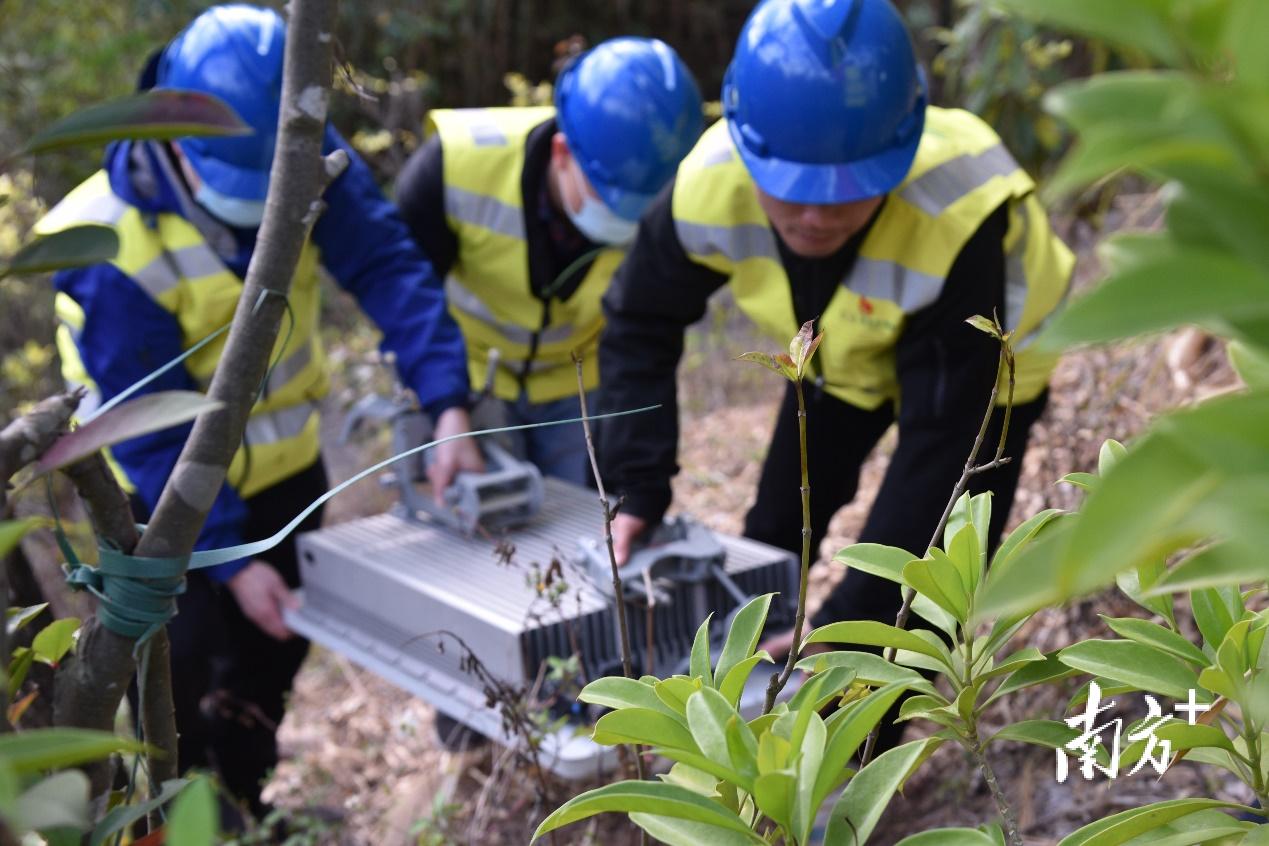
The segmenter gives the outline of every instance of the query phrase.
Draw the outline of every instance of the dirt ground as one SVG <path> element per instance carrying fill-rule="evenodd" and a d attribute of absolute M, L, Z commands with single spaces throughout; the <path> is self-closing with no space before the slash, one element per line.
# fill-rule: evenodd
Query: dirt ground
<path fill-rule="evenodd" d="M 524 844 L 545 812 L 528 777 L 501 748 L 451 754 L 434 742 L 432 708 L 336 655 L 315 648 L 297 681 L 290 710 L 280 730 L 284 758 L 268 789 L 269 798 L 288 809 L 319 806 L 341 812 L 343 823 L 311 829 L 290 842 L 322 844 Z M 1130 440 L 1153 415 L 1229 388 L 1234 380 L 1219 346 L 1191 332 L 1144 342 L 1065 356 L 1053 379 L 1050 408 L 1033 432 L 1011 523 L 1046 507 L 1075 507 L 1079 491 L 1054 482 L 1068 472 L 1095 470 L 1097 452 L 1104 438 Z M 684 410 L 681 473 L 675 483 L 676 506 L 721 532 L 738 532 L 756 482 L 781 387 L 769 374 L 728 359 L 743 350 L 771 346 L 747 337 L 721 305 L 693 332 L 681 378 Z M 1182 764 L 1160 780 L 1148 768 L 1136 777 L 1086 783 L 1078 776 L 1061 785 L 1055 781 L 1053 752 L 1004 742 L 992 748 L 991 761 L 1018 814 L 1028 844 L 1051 844 L 1083 823 L 1125 807 L 1187 794 L 1244 798 Z M 946 825 L 975 825 L 995 819 L 994 807 L 979 773 L 957 749 L 948 747 L 926 764 L 892 805 L 870 843 L 890 844 L 913 832 Z M 1108 595 L 1039 614 L 1014 642 L 1051 650 L 1083 637 L 1107 635 L 1096 613 L 1140 614 L 1122 598 Z M 825 557 L 854 540 L 884 471 L 894 435 L 885 439 L 864 468 L 858 499 L 838 514 L 823 549 Z M 989 728 L 1029 717 L 1060 718 L 1071 689 L 1044 688 L 1012 699 L 988 718 Z M 369 482 L 331 504 L 327 522 L 375 513 L 388 505 L 388 494 Z M 612 816 L 565 831 L 559 843 L 637 843 L 628 826 Z M 1152 197 L 1117 199 L 1110 223 L 1149 224 L 1158 216 Z M 332 418 L 328 443 L 332 476 L 343 479 L 368 462 L 371 452 L 329 447 L 340 423 Z M 1066 234 L 1082 253 L 1078 276 L 1081 286 L 1097 273 L 1090 231 L 1077 227 Z M 358 365 L 336 399 L 346 402 L 376 381 L 371 365 Z M 822 562 L 813 569 L 812 598 L 817 602 L 843 573 L 834 565 Z M 551 799 L 557 804 L 586 785 L 553 784 Z M 916 725 L 909 738 L 929 730 Z M 344 351 L 354 359 L 366 351 Z"/>

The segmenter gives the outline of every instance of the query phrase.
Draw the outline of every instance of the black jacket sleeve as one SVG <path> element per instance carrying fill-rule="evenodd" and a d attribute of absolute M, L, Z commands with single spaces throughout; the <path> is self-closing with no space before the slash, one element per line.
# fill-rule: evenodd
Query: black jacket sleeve
<path fill-rule="evenodd" d="M 901 389 L 898 417 L 898 443 L 859 541 L 895 545 L 921 556 L 961 472 L 982 420 L 998 368 L 999 346 L 995 340 L 964 322 L 973 315 L 1004 314 L 1005 266 L 1003 243 L 1007 227 L 1007 209 L 1003 205 L 980 226 L 955 259 L 938 301 L 911 316 L 896 348 L 896 365 Z"/>
<path fill-rule="evenodd" d="M 440 136 L 434 134 L 417 150 L 412 154 L 398 177 L 396 189 L 397 206 L 415 240 L 429 259 L 441 279 L 446 277 L 456 261 L 459 246 L 457 236 L 449 227 L 446 220 L 444 194 L 443 155 Z"/>
<path fill-rule="evenodd" d="M 686 327 L 703 316 L 709 296 L 726 282 L 726 277 L 692 261 L 684 251 L 676 235 L 671 209 L 673 182 L 662 191 L 641 222 L 636 240 L 602 301 L 607 323 L 600 342 L 600 412 L 607 413 L 658 404 L 656 410 L 600 421 L 597 427 L 597 453 L 602 477 L 608 490 L 625 497 L 622 511 L 657 523 L 671 502 L 670 480 L 677 471 L 678 421 L 676 371 L 682 353 Z"/>

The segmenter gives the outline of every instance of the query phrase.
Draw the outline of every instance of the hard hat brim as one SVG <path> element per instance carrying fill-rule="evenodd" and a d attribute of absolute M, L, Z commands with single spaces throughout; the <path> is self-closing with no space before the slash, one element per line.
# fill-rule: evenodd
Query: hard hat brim
<path fill-rule="evenodd" d="M 605 205 L 620 218 L 636 223 L 657 195 L 639 193 L 601 182 L 587 174 L 587 179 Z"/>
<path fill-rule="evenodd" d="M 182 139 L 179 143 L 182 152 L 199 178 L 220 194 L 247 201 L 264 201 L 268 192 L 269 178 L 269 169 L 262 170 L 240 167 L 209 156 L 195 143 L 190 143 L 190 139 Z"/>
<path fill-rule="evenodd" d="M 728 129 L 734 144 L 751 177 L 762 191 L 782 201 L 807 204 L 834 204 L 858 201 L 888 193 L 901 183 L 911 168 L 922 133 L 918 129 L 904 145 L 888 149 L 868 158 L 841 164 L 804 163 L 757 155 L 747 148 L 735 122 L 729 121 Z"/>

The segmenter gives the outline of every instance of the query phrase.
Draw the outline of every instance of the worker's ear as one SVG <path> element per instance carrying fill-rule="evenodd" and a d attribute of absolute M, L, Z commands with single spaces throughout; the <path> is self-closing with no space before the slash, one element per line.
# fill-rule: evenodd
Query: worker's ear
<path fill-rule="evenodd" d="M 553 168 L 559 172 L 563 172 L 573 160 L 573 155 L 566 139 L 562 132 L 556 131 L 552 137 L 551 144 L 551 163 Z"/>

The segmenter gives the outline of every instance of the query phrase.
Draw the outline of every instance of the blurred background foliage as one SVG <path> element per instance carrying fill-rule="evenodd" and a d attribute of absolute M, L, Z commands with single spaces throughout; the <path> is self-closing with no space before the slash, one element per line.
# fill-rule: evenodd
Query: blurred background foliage
<path fill-rule="evenodd" d="M 546 0 L 361 0 L 340 4 L 339 40 L 343 63 L 332 108 L 334 122 L 368 158 L 386 189 L 416 143 L 425 113 L 432 106 L 493 105 L 550 102 L 550 83 L 562 62 L 588 45 L 622 34 L 659 36 L 675 47 L 694 70 L 707 100 L 716 100 L 737 33 L 753 5 L 753 0 L 615 0 L 607 4 Z M 0 151 L 13 150 L 37 130 L 84 105 L 130 93 L 149 55 L 209 3 L 183 0 L 0 0 Z M 934 103 L 967 107 L 992 123 L 1025 166 L 1041 177 L 1067 143 L 1063 132 L 1039 108 L 1040 93 L 1060 81 L 1136 59 L 1109 53 L 1101 44 L 1053 37 L 1033 25 L 1001 17 L 987 0 L 896 0 L 909 21 L 930 78 Z M 57 388 L 52 348 L 51 290 L 46 279 L 26 278 L 0 282 L 4 314 L 24 316 L 0 325 L 0 425 L 24 404 Z M 9 162 L 0 192 L 0 255 L 21 242 L 43 203 L 51 204 L 96 168 L 101 151 L 85 150 Z"/>

